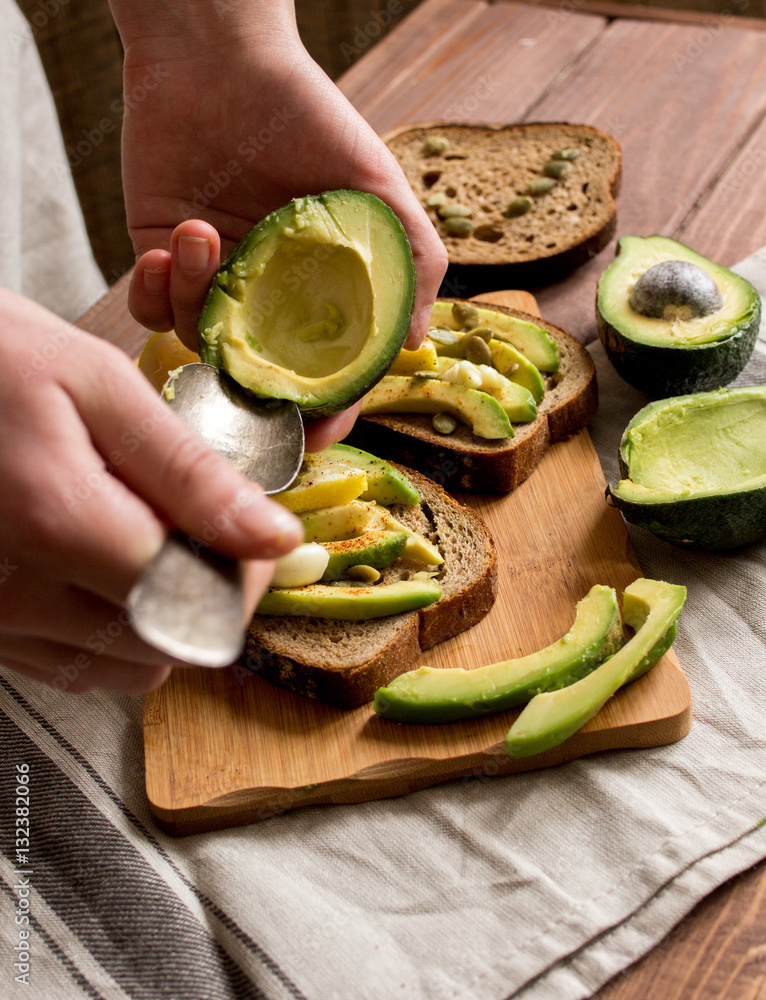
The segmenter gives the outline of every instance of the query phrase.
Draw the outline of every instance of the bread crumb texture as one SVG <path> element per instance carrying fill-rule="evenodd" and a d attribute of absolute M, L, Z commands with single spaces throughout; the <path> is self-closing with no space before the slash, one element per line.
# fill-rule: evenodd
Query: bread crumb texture
<path fill-rule="evenodd" d="M 610 225 L 616 210 L 613 196 L 619 188 L 621 165 L 620 147 L 610 136 L 588 126 L 553 123 L 538 123 L 500 127 L 435 122 L 399 130 L 386 137 L 387 144 L 399 161 L 412 188 L 443 239 L 452 262 L 466 264 L 522 263 L 556 256 L 588 240 Z M 446 204 L 470 208 L 471 232 L 450 233 L 449 217 L 443 219 Z M 572 157 L 558 162 L 562 170 L 547 191 L 534 193 L 534 182 L 546 176 L 546 165 L 563 149 Z M 449 143 L 444 151 L 431 152 L 428 140 L 436 135 Z M 520 215 L 508 207 L 520 199 L 531 201 L 531 206 Z"/>

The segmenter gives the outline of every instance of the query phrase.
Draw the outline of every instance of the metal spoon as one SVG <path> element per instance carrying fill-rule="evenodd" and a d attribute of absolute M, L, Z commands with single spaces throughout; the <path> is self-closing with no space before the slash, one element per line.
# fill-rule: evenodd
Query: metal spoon
<path fill-rule="evenodd" d="M 177 658 L 193 664 L 213 667 L 231 664 L 243 650 L 247 626 L 243 600 L 243 575 L 241 562 L 210 550 L 205 541 L 191 538 L 173 532 L 131 590 L 126 603 L 134 630 L 147 643 Z M 303 424 L 296 404 L 286 401 L 266 401 L 259 406 L 254 397 L 218 368 L 196 362 L 183 367 L 172 383 L 174 395 L 168 402 L 180 417 L 212 448 L 230 460 L 248 479 L 261 485 L 268 495 L 291 485 L 301 467 L 304 450 Z"/>

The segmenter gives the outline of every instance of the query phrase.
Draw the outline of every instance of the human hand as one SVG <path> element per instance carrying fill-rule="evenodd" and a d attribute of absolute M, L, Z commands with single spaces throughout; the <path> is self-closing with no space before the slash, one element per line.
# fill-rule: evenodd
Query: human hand
<path fill-rule="evenodd" d="M 445 249 L 395 160 L 379 138 L 307 54 L 286 17 L 287 0 L 228 5 L 221 19 L 212 12 L 182 18 L 183 0 L 177 0 L 176 21 L 169 15 L 137 15 L 135 5 L 117 4 L 115 12 L 125 45 L 125 94 L 142 93 L 143 100 L 127 103 L 123 134 L 123 175 L 129 227 L 138 255 L 153 250 L 153 256 L 135 274 L 130 306 L 140 322 L 153 329 L 175 328 L 180 338 L 192 347 L 201 298 L 191 290 L 196 276 L 198 286 L 218 268 L 219 256 L 203 229 L 183 232 L 209 243 L 185 243 L 191 268 L 170 269 L 177 247 L 172 234 L 179 221 L 195 217 L 208 223 L 222 236 L 225 252 L 261 218 L 294 197 L 336 188 L 369 190 L 389 204 L 407 229 L 417 267 L 418 287 L 409 346 L 416 346 L 426 334 L 430 308 L 446 268 Z M 156 80 L 153 89 L 141 86 L 150 72 Z"/>
<path fill-rule="evenodd" d="M 141 373 L 119 349 L 75 328 L 40 307 L 11 292 L 0 290 L 0 482 L 0 663 L 61 689 L 80 692 L 94 686 L 138 693 L 160 685 L 176 661 L 142 642 L 132 631 L 122 603 L 140 573 L 162 545 L 169 525 L 195 537 L 208 537 L 211 523 L 219 529 L 214 548 L 246 561 L 246 609 L 251 612 L 271 578 L 272 558 L 291 550 L 303 537 L 299 521 L 203 444 L 158 396 Z"/>

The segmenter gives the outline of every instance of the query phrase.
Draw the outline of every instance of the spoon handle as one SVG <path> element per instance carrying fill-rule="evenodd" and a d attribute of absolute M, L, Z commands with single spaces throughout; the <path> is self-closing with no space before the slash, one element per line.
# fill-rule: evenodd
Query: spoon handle
<path fill-rule="evenodd" d="M 176 658 L 196 665 L 212 667 L 228 665 L 237 659 L 243 648 L 245 639 L 245 621 L 242 566 L 239 561 L 222 555 L 179 533 L 171 533 L 162 548 L 145 570 L 129 594 L 126 604 L 135 631 L 144 641 Z"/>

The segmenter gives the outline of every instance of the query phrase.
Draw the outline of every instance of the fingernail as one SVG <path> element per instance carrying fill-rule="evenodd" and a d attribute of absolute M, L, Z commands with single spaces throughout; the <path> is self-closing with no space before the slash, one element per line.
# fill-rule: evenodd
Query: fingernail
<path fill-rule="evenodd" d="M 145 269 L 143 273 L 143 280 L 144 286 L 147 292 L 152 295 L 158 295 L 163 293 L 166 289 L 168 285 L 169 273 L 169 268 Z"/>
<path fill-rule="evenodd" d="M 407 348 L 414 349 L 418 347 L 426 337 L 430 322 L 431 310 L 431 306 L 424 306 L 413 317 L 407 341 Z"/>
<path fill-rule="evenodd" d="M 199 274 L 207 270 L 209 264 L 211 244 L 209 239 L 199 237 L 181 236 L 178 240 L 177 250 L 179 266 L 184 273 L 190 276 Z"/>
<path fill-rule="evenodd" d="M 292 549 L 303 541 L 304 531 L 302 523 L 289 511 L 272 502 L 263 503 L 263 495 L 260 496 L 261 502 L 242 508 L 242 529 L 264 537 L 261 552 L 263 558 L 272 558 Z"/>

